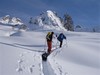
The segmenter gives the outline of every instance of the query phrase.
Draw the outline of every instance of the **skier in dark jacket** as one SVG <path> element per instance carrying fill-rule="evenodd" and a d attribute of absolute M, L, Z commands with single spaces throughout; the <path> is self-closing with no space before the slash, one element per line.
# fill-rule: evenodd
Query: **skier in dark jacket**
<path fill-rule="evenodd" d="M 52 44 L 52 40 L 54 32 L 48 32 L 48 34 L 46 36 L 47 43 L 48 49 L 48 54 L 52 53 L 51 52 Z"/>
<path fill-rule="evenodd" d="M 60 43 L 60 47 L 59 45 L 60 49 L 62 47 L 63 39 L 66 39 L 66 36 L 62 33 L 61 32 L 57 38 Z"/>

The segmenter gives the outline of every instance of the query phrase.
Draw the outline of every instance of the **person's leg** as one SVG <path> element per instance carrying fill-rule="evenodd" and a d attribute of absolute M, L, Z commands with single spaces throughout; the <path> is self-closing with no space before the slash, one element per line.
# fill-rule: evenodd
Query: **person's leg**
<path fill-rule="evenodd" d="M 50 55 L 51 52 L 52 44 L 53 43 L 49 41 L 48 43 L 47 41 L 48 47 L 48 52 Z"/>
<path fill-rule="evenodd" d="M 62 41 L 60 41 L 60 47 L 62 47 Z"/>

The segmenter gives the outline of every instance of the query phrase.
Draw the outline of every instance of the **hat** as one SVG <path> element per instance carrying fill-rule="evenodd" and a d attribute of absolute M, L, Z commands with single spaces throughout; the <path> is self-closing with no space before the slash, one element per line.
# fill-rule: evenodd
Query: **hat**
<path fill-rule="evenodd" d="M 53 34 L 54 34 L 54 32 L 50 32 Z"/>

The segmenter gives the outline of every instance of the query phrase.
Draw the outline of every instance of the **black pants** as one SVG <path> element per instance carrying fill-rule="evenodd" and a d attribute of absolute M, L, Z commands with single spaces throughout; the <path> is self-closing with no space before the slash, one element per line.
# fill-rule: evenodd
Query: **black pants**
<path fill-rule="evenodd" d="M 63 41 L 60 41 L 60 46 L 58 47 L 62 47 L 62 45 Z"/>

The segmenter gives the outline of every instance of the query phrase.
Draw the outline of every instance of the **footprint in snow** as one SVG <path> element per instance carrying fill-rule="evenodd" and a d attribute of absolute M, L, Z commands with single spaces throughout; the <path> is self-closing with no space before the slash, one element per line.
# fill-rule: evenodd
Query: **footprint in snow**
<path fill-rule="evenodd" d="M 21 59 L 19 60 L 18 61 L 19 65 L 20 64 L 24 61 Z"/>
<path fill-rule="evenodd" d="M 20 72 L 24 70 L 20 67 L 15 70 L 18 72 Z"/>
<path fill-rule="evenodd" d="M 33 71 L 33 67 L 35 67 L 35 65 L 31 65 L 33 66 L 30 66 L 29 71 L 31 74 Z"/>

